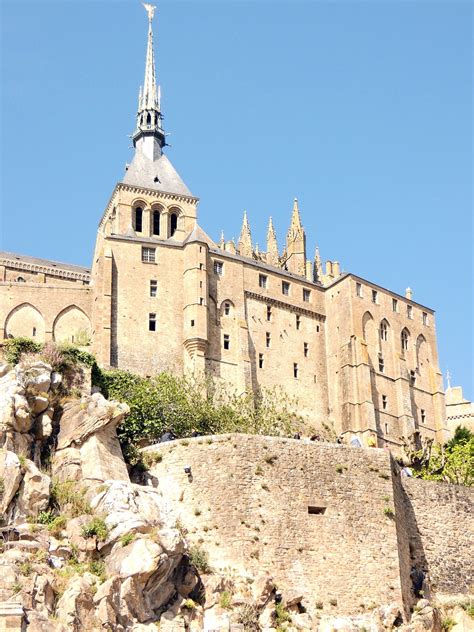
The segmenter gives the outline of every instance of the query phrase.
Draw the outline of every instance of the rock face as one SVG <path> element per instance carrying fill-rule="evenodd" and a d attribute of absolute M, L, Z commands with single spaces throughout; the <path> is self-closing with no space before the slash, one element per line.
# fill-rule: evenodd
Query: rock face
<path fill-rule="evenodd" d="M 116 428 L 129 410 L 128 405 L 106 400 L 99 392 L 92 395 L 85 396 L 78 400 L 67 403 L 64 407 L 61 419 L 56 452 L 53 461 L 53 475 L 61 481 L 69 480 L 102 482 L 109 479 L 129 481 L 128 474 L 116 433 Z"/>

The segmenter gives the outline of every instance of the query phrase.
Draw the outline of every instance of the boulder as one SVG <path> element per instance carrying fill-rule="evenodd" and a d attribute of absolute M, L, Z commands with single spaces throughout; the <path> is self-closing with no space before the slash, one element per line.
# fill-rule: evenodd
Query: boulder
<path fill-rule="evenodd" d="M 148 539 L 141 538 L 135 540 L 124 547 L 118 545 L 106 559 L 107 569 L 109 573 L 124 578 L 135 576 L 139 577 L 142 583 L 146 583 L 147 579 L 157 570 L 160 563 L 166 555 L 160 545 Z"/>
<path fill-rule="evenodd" d="M 24 388 L 28 395 L 39 395 L 49 392 L 51 384 L 51 374 L 52 370 L 51 366 L 41 361 L 36 361 L 29 365 L 27 360 L 18 364 L 15 369 L 16 379 Z"/>
<path fill-rule="evenodd" d="M 71 579 L 65 591 L 59 600 L 56 607 L 55 616 L 64 623 L 67 629 L 75 632 L 98 629 L 95 620 L 95 612 L 93 598 L 94 588 L 98 578 L 88 572 L 82 576 Z"/>
<path fill-rule="evenodd" d="M 26 460 L 25 469 L 23 480 L 20 486 L 19 495 L 15 503 L 15 519 L 18 520 L 30 516 L 36 516 L 48 506 L 49 500 L 51 480 L 49 476 L 41 472 L 31 460 Z"/>
<path fill-rule="evenodd" d="M 474 619 L 472 619 L 462 607 L 456 606 L 452 613 L 452 618 L 455 622 L 455 625 L 451 628 L 451 632 L 474 632 Z"/>
<path fill-rule="evenodd" d="M 274 582 L 272 577 L 268 575 L 259 575 L 255 580 L 252 585 L 252 597 L 255 604 L 258 608 L 263 608 L 268 601 L 275 587 Z"/>
<path fill-rule="evenodd" d="M 5 514 L 20 485 L 22 475 L 20 461 L 15 453 L 4 449 L 0 449 L 0 514 Z"/>

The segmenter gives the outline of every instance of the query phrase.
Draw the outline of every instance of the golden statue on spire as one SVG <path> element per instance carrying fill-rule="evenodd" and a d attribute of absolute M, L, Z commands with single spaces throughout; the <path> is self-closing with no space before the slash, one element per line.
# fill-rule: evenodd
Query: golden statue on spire
<path fill-rule="evenodd" d="M 143 6 L 147 12 L 150 23 L 152 21 L 154 16 L 154 12 L 156 8 L 156 6 L 147 3 L 143 3 Z"/>

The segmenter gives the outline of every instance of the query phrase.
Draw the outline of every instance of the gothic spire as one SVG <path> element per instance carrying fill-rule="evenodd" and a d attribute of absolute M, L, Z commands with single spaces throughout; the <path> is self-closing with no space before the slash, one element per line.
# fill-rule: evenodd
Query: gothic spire
<path fill-rule="evenodd" d="M 298 202 L 297 198 L 295 196 L 293 207 L 290 227 L 289 232 L 295 237 L 299 232 L 303 230 L 299 211 Z"/>
<path fill-rule="evenodd" d="M 165 136 L 162 126 L 162 119 L 160 99 L 160 89 L 156 82 L 153 37 L 152 22 L 156 6 L 144 3 L 143 5 L 147 12 L 148 16 L 148 34 L 144 81 L 143 87 L 140 87 L 136 129 L 132 137 L 133 141 L 135 147 L 139 147 L 150 159 L 155 160 L 160 156 L 165 143 Z"/>
<path fill-rule="evenodd" d="M 277 266 L 279 261 L 279 257 L 278 248 L 275 230 L 273 224 L 272 217 L 270 217 L 268 226 L 267 235 L 267 263 L 271 265 Z"/>
<path fill-rule="evenodd" d="M 238 244 L 238 250 L 240 255 L 247 257 L 252 257 L 253 253 L 251 233 L 246 211 L 244 212 L 243 222 Z"/>

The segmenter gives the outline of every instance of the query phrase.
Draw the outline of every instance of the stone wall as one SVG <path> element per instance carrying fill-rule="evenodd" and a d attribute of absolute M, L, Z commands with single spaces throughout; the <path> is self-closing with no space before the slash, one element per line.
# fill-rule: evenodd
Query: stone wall
<path fill-rule="evenodd" d="M 376 449 L 367 450 L 338 445 L 269 437 L 227 435 L 184 440 L 147 448 L 146 452 L 157 452 L 161 455 L 151 471 L 176 517 L 189 532 L 188 539 L 208 551 L 211 565 L 217 568 L 231 567 L 251 577 L 266 571 L 273 576 L 281 589 L 295 589 L 303 594 L 307 607 L 329 613 L 349 614 L 385 603 L 403 604 L 396 525 L 392 513 L 394 505 L 390 455 L 385 451 Z M 191 466 L 191 477 L 186 476 L 184 466 Z"/>
<path fill-rule="evenodd" d="M 410 541 L 410 547 L 415 564 L 428 573 L 428 579 L 433 592 L 450 593 L 472 592 L 474 581 L 474 568 L 472 544 L 474 540 L 474 531 L 472 515 L 474 496 L 474 489 L 465 487 L 417 479 L 401 478 L 405 495 L 406 515 L 406 523 Z"/>

